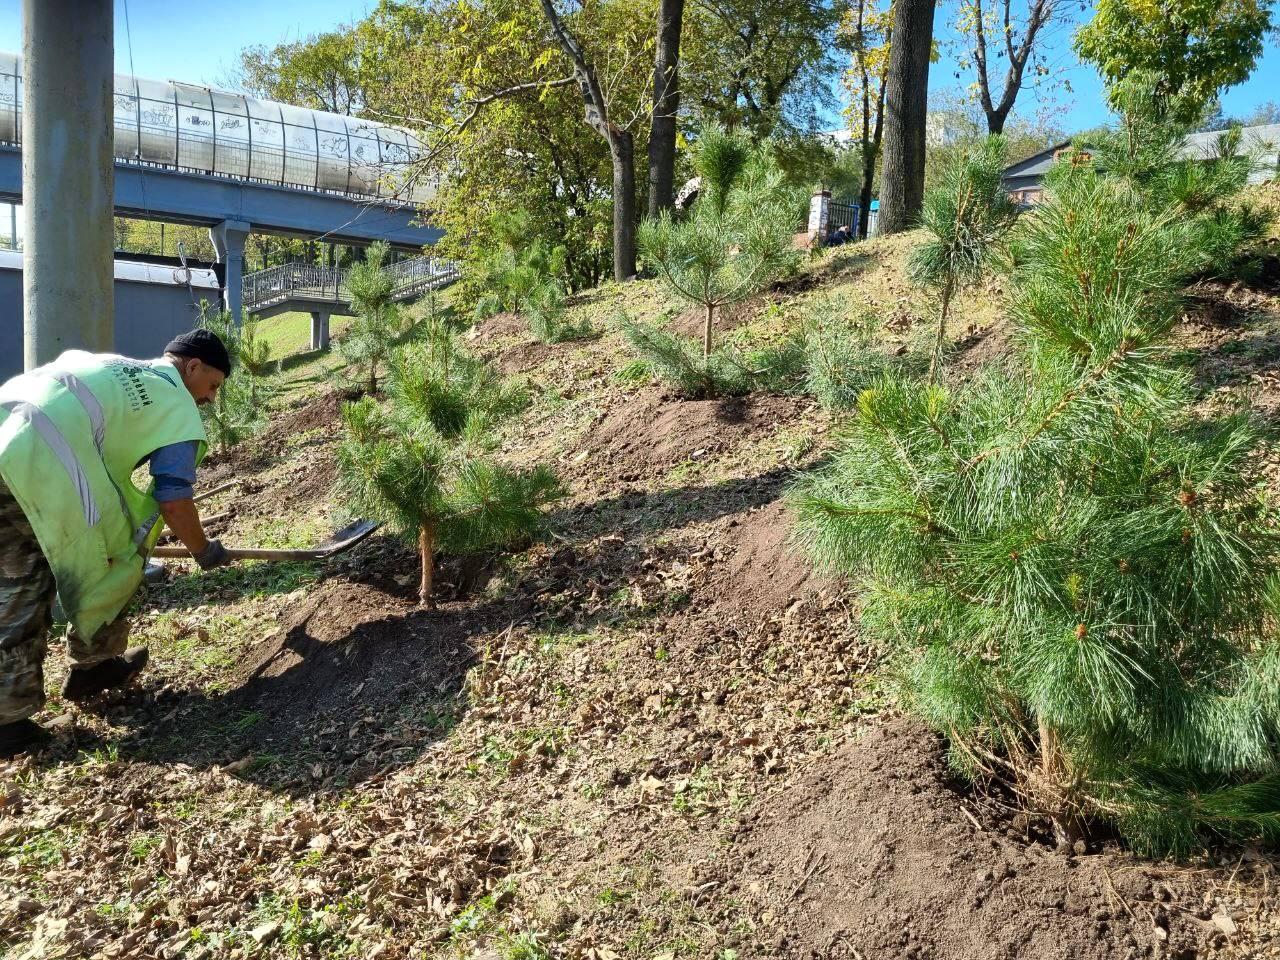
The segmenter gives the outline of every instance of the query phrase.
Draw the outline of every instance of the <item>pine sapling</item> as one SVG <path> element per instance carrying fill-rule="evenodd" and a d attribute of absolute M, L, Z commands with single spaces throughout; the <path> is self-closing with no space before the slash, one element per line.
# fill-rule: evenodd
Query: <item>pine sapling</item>
<path fill-rule="evenodd" d="M 1013 224 L 1018 210 L 1001 181 L 1006 160 L 1004 141 L 999 135 L 992 135 L 949 159 L 941 175 L 939 185 L 926 193 L 919 221 L 930 236 L 912 252 L 910 267 L 912 278 L 936 291 L 939 301 L 936 338 L 929 370 L 929 380 L 936 383 L 940 375 L 946 328 L 954 298 L 963 287 L 978 280 L 1000 241 Z"/>
<path fill-rule="evenodd" d="M 270 342 L 258 335 L 258 323 L 249 323 L 244 325 L 239 341 L 238 349 L 240 364 L 248 382 L 248 390 L 249 402 L 256 406 L 258 401 L 258 387 L 261 380 L 267 375 L 272 353 Z"/>
<path fill-rule="evenodd" d="M 419 601 L 426 606 L 434 605 L 435 557 L 438 552 L 465 553 L 510 546 L 533 535 L 541 521 L 543 507 L 561 494 L 554 473 L 542 466 L 521 472 L 498 463 L 491 454 L 496 445 L 495 428 L 527 406 L 527 393 L 499 378 L 488 365 L 463 350 L 448 331 L 439 327 L 425 342 L 400 349 L 390 364 L 387 401 L 379 403 L 370 395 L 343 407 L 344 437 L 338 451 L 340 487 L 353 509 L 382 520 L 415 544 L 420 561 Z"/>
<path fill-rule="evenodd" d="M 701 131 L 693 160 L 702 182 L 700 194 L 685 220 L 676 220 L 668 210 L 641 225 L 638 242 L 646 263 L 656 270 L 670 292 L 683 301 L 701 309 L 703 317 L 702 357 L 712 356 L 714 320 L 718 310 L 753 295 L 797 265 L 801 256 L 792 243 L 799 201 L 781 171 L 764 149 L 751 147 L 743 134 L 730 134 L 713 125 Z"/>
<path fill-rule="evenodd" d="M 367 249 L 365 260 L 349 268 L 347 283 L 351 304 L 357 316 L 339 343 L 339 350 L 347 360 L 358 368 L 363 368 L 366 393 L 377 394 L 379 368 L 385 364 L 396 345 L 402 326 L 401 314 L 394 300 L 395 281 L 384 265 L 390 249 L 386 242 L 376 242 Z"/>
<path fill-rule="evenodd" d="M 265 341 L 258 340 L 249 326 L 240 327 L 230 312 L 212 307 L 207 301 L 201 301 L 199 325 L 217 334 L 227 349 L 233 368 L 233 375 L 224 382 L 213 403 L 201 407 L 201 414 L 214 449 L 223 453 L 249 436 L 265 421 L 265 411 L 257 401 L 257 384 L 259 373 L 253 361 L 260 357 L 263 348 L 269 348 Z"/>

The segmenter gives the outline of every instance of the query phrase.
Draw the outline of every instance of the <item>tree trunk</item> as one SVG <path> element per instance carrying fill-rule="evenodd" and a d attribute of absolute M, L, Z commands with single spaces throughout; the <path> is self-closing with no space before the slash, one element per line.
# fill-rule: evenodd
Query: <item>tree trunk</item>
<path fill-rule="evenodd" d="M 944 351 L 946 326 L 955 290 L 955 283 L 954 276 L 949 273 L 943 289 L 935 343 L 928 372 L 928 379 L 931 384 L 937 384 L 940 378 Z"/>
<path fill-rule="evenodd" d="M 867 239 L 869 227 L 870 213 L 870 205 L 872 200 L 874 169 L 874 158 L 868 163 L 864 158 L 864 170 L 861 188 L 859 196 L 859 212 L 858 237 L 863 240 Z"/>
<path fill-rule="evenodd" d="M 884 137 L 884 163 L 881 190 L 878 231 L 883 234 L 899 232 L 910 227 L 918 216 L 922 205 L 926 154 L 927 91 L 936 0 L 895 0 L 890 61 L 886 81 L 886 117 Z"/>
<path fill-rule="evenodd" d="M 882 88 L 873 131 L 869 146 L 865 139 L 862 148 L 863 170 L 859 199 L 858 238 L 865 240 L 868 236 L 870 217 L 870 207 L 873 192 L 876 161 L 879 155 L 883 132 L 884 96 Z"/>
<path fill-rule="evenodd" d="M 633 279 L 636 273 L 636 200 L 633 138 L 629 131 L 614 129 L 609 138 L 613 169 L 613 243 L 614 279 L 621 282 Z"/>
<path fill-rule="evenodd" d="M 420 606 L 428 607 L 435 607 L 433 596 L 435 529 L 430 526 L 421 526 L 419 533 L 419 542 L 418 546 L 421 566 L 421 575 L 419 593 Z"/>
<path fill-rule="evenodd" d="M 575 36 L 566 27 L 551 0 L 541 0 L 542 9 L 561 49 L 573 64 L 574 75 L 584 103 L 585 121 L 609 143 L 613 169 L 614 212 L 613 217 L 614 275 L 616 281 L 627 281 L 635 276 L 635 190 L 633 138 L 629 130 L 617 126 L 610 120 L 608 105 L 593 65 Z"/>
<path fill-rule="evenodd" d="M 679 104 L 678 71 L 684 0 L 660 0 L 653 86 L 654 103 L 648 150 L 648 178 L 649 182 L 648 215 L 653 217 L 674 207 L 674 172 L 677 132 L 677 115 Z"/>
<path fill-rule="evenodd" d="M 708 358 L 711 351 L 714 313 L 714 306 L 710 305 L 705 305 L 704 333 L 703 336 L 704 360 Z"/>
<path fill-rule="evenodd" d="M 1038 722 L 1040 758 L 1040 772 L 1045 782 L 1047 795 L 1053 799 L 1052 818 L 1055 830 L 1055 839 L 1060 848 L 1072 846 L 1085 836 L 1084 826 L 1076 812 L 1072 810 L 1066 794 L 1068 771 L 1056 730 L 1042 718 Z"/>
<path fill-rule="evenodd" d="M 998 107 L 986 114 L 989 134 L 1002 134 L 1009 113 L 1012 106 L 1012 101 L 1010 101 L 1007 107 Z"/>

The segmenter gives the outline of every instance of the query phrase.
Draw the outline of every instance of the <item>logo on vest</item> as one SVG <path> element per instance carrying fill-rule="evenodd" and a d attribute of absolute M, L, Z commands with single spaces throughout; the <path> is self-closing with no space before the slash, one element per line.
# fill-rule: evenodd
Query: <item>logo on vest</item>
<path fill-rule="evenodd" d="M 113 360 L 106 360 L 106 364 L 125 393 L 132 411 L 136 412 L 153 403 L 143 378 L 143 374 L 146 368 L 125 360 Z"/>

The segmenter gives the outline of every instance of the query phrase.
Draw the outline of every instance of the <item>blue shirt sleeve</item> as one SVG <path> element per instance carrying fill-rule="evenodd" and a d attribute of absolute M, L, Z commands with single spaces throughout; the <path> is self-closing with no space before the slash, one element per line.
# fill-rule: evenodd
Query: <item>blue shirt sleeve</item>
<path fill-rule="evenodd" d="M 154 495 L 157 501 L 166 502 L 193 498 L 193 488 L 196 477 L 196 461 L 197 441 L 184 441 L 162 447 L 153 452 L 149 459 L 149 471 L 155 482 Z"/>

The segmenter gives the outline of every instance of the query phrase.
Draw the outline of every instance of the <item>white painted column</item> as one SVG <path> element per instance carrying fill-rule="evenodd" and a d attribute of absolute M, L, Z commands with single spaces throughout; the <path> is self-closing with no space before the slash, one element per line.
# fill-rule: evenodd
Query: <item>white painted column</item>
<path fill-rule="evenodd" d="M 808 233 L 811 239 L 819 243 L 825 242 L 829 230 L 830 218 L 830 207 L 831 195 L 829 191 L 822 190 L 816 192 L 812 195 L 808 222 Z"/>

